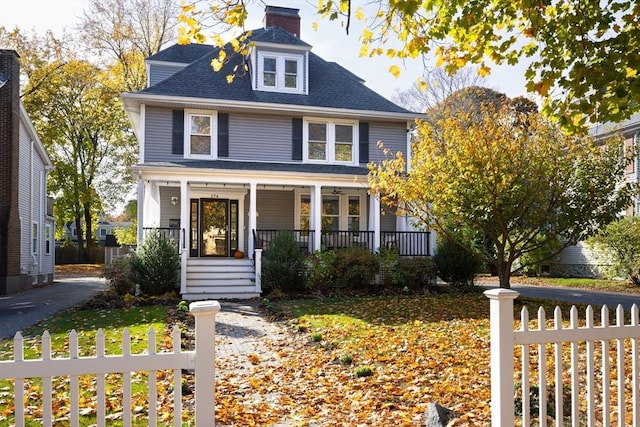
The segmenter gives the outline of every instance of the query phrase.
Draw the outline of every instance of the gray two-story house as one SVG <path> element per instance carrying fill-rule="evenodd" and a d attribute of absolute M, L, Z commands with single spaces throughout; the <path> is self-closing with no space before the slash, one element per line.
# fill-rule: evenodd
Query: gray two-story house
<path fill-rule="evenodd" d="M 152 228 L 173 235 L 181 251 L 181 292 L 184 299 L 217 298 L 250 298 L 260 294 L 260 250 L 268 251 L 270 241 L 279 230 L 293 230 L 302 252 L 358 245 L 376 251 L 383 247 L 395 248 L 403 255 L 429 255 L 433 247 L 432 234 L 412 228 L 408 219 L 381 205 L 378 199 L 368 194 L 367 163 L 383 160 L 384 154 L 377 144 L 379 140 L 392 152 L 408 152 L 410 130 L 418 114 L 403 109 L 366 87 L 363 81 L 340 65 L 321 59 L 300 37 L 300 20 L 297 9 L 267 6 L 263 28 L 251 32 L 249 53 L 245 58 L 229 50 L 229 62 L 217 73 L 210 66 L 220 49 L 206 44 L 175 45 L 147 58 L 148 87 L 136 93 L 126 93 L 121 96 L 140 143 L 140 162 L 135 168 L 138 177 L 139 241 Z M 235 77 L 230 84 L 226 77 L 235 70 Z"/>

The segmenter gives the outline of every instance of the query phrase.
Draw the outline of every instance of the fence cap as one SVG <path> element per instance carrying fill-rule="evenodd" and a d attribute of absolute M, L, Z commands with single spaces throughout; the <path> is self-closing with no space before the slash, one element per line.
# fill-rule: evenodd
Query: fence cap
<path fill-rule="evenodd" d="M 495 288 L 484 291 L 485 296 L 490 299 L 496 299 L 501 300 L 516 299 L 520 294 L 516 291 L 511 289 L 499 288 Z"/>
<path fill-rule="evenodd" d="M 189 304 L 189 309 L 190 313 L 194 314 L 207 313 L 217 313 L 220 311 L 221 307 L 218 301 L 214 300 L 207 300 L 203 301 L 196 301 Z"/>

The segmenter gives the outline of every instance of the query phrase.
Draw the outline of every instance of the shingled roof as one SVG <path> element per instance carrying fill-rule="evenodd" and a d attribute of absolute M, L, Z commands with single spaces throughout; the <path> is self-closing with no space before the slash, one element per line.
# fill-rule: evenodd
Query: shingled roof
<path fill-rule="evenodd" d="M 302 106 L 374 111 L 394 113 L 413 113 L 388 100 L 364 85 L 362 80 L 354 74 L 337 64 L 326 61 L 309 51 L 309 86 L 308 95 L 253 90 L 250 78 L 250 72 L 236 76 L 232 83 L 227 83 L 227 75 L 238 65 L 242 69 L 242 57 L 232 52 L 229 46 L 225 47 L 231 59 L 220 72 L 214 72 L 210 61 L 218 56 L 219 49 L 210 45 L 190 45 L 175 45 L 149 58 L 149 60 L 170 62 L 189 63 L 186 67 L 164 80 L 137 93 L 176 97 L 183 97 L 240 101 L 260 103 L 298 105 Z M 310 48 L 308 44 L 279 27 L 255 30 L 251 33 L 250 40 L 257 43 L 264 42 Z"/>

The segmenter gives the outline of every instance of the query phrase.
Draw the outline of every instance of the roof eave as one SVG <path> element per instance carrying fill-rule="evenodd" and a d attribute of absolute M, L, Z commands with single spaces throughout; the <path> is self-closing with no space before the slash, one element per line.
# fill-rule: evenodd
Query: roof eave
<path fill-rule="evenodd" d="M 202 107 L 213 107 L 217 109 L 238 109 L 251 110 L 257 112 L 270 112 L 277 111 L 283 113 L 295 113 L 295 115 L 307 115 L 320 114 L 340 117 L 345 116 L 378 119 L 413 121 L 424 116 L 422 114 L 409 112 L 405 113 L 368 110 L 358 110 L 327 107 L 308 106 L 296 104 L 288 104 L 253 102 L 218 99 L 210 99 L 191 97 L 169 97 L 162 95 L 131 93 L 123 93 L 121 97 L 127 111 L 139 110 L 139 104 L 157 103 L 172 106 L 198 105 Z"/>

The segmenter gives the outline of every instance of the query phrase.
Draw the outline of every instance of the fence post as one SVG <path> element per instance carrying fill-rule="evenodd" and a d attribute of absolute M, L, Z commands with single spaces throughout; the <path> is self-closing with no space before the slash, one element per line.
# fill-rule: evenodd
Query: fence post
<path fill-rule="evenodd" d="M 255 249 L 254 252 L 255 275 L 255 290 L 257 293 L 261 293 L 261 265 L 262 249 Z"/>
<path fill-rule="evenodd" d="M 500 288 L 487 290 L 483 293 L 490 299 L 490 357 L 491 379 L 491 427 L 514 427 L 514 368 L 513 301 L 520 294 L 514 290 Z"/>
<path fill-rule="evenodd" d="M 200 427 L 207 426 L 215 426 L 215 316 L 220 310 L 220 305 L 218 301 L 197 301 L 189 305 L 190 312 L 195 318 L 195 425 Z"/>

